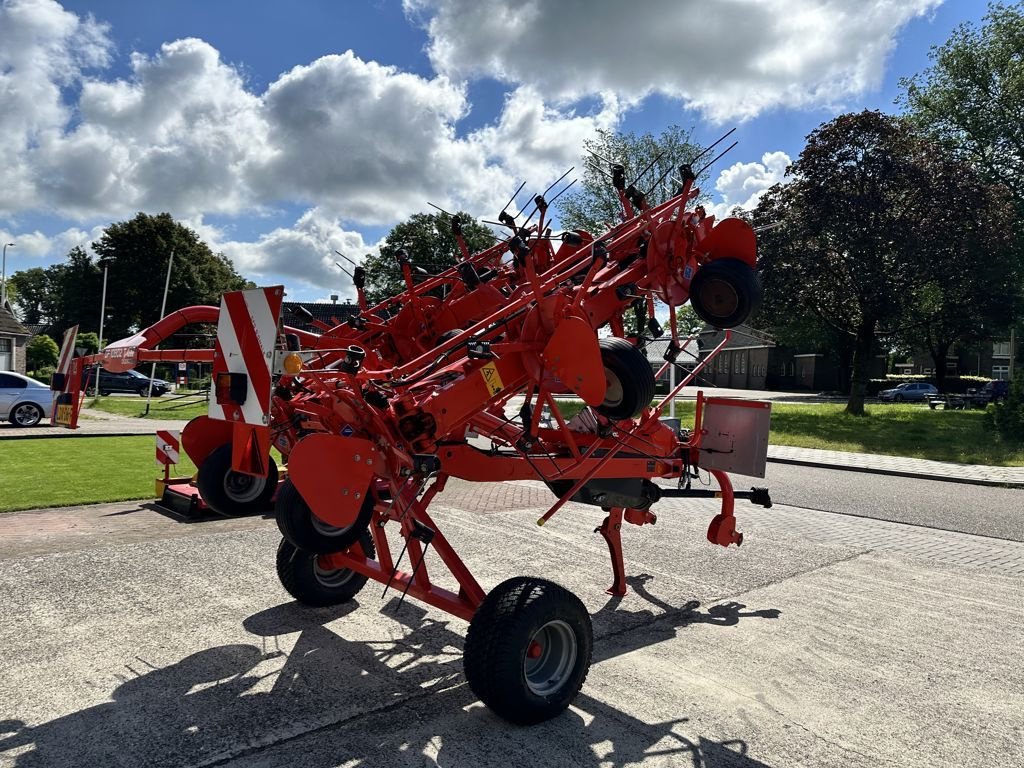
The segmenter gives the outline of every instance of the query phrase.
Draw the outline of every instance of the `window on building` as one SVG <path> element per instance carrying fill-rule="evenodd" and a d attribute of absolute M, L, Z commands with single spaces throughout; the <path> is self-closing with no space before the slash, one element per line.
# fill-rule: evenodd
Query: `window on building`
<path fill-rule="evenodd" d="M 991 378 L 1001 380 L 1009 380 L 1009 365 L 993 365 Z"/>
<path fill-rule="evenodd" d="M 9 338 L 0 338 L 0 371 L 5 370 L 13 370 L 13 351 L 12 340 Z"/>
<path fill-rule="evenodd" d="M 793 362 L 789 362 L 788 365 L 788 376 L 792 376 L 791 377 L 795 375 L 795 363 Z"/>
<path fill-rule="evenodd" d="M 1008 341 L 993 342 L 993 357 L 1010 357 L 1010 342 Z"/>

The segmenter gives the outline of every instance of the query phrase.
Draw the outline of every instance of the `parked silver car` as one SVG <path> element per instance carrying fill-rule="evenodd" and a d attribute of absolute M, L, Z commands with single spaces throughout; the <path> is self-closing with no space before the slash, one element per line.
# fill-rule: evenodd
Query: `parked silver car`
<path fill-rule="evenodd" d="M 926 383 L 915 382 L 913 383 L 904 383 L 899 385 L 895 388 L 883 391 L 879 393 L 879 398 L 884 401 L 904 402 L 923 402 L 928 395 L 938 395 L 938 390 L 934 385 Z"/>
<path fill-rule="evenodd" d="M 30 427 L 39 424 L 44 418 L 48 419 L 51 415 L 53 394 L 48 386 L 28 377 L 14 372 L 5 371 L 0 373 L 0 420 L 8 420 L 18 427 Z"/>

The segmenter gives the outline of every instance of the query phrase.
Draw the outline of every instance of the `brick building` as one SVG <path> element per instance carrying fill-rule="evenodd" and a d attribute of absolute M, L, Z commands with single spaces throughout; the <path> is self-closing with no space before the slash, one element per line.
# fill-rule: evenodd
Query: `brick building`
<path fill-rule="evenodd" d="M 0 307 L 0 371 L 8 370 L 26 374 L 26 357 L 25 350 L 29 332 L 16 318 L 8 302 Z"/>

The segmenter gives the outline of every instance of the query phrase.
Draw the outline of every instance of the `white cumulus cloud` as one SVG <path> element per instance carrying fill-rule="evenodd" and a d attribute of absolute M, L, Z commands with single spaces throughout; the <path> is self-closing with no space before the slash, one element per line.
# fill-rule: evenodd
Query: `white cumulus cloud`
<path fill-rule="evenodd" d="M 760 162 L 737 162 L 722 171 L 715 182 L 715 188 L 721 200 L 708 207 L 709 212 L 721 218 L 726 217 L 736 206 L 749 211 L 755 207 L 763 194 L 772 186 L 784 180 L 785 170 L 791 163 L 790 157 L 784 152 L 776 151 L 763 154 Z"/>
<path fill-rule="evenodd" d="M 290 227 L 279 227 L 261 236 L 254 242 L 221 240 L 215 231 L 206 230 L 205 235 L 214 251 L 223 252 L 235 265 L 240 272 L 256 282 L 265 282 L 268 277 L 276 279 L 287 278 L 289 287 L 299 284 L 305 289 L 335 291 L 344 296 L 356 296 L 350 279 L 334 263 L 341 260 L 333 251 L 338 250 L 357 261 L 365 254 L 378 251 L 376 244 L 367 244 L 360 233 L 344 229 L 340 221 L 319 209 L 315 208 L 307 211 Z"/>
<path fill-rule="evenodd" d="M 625 100 L 639 100 L 653 91 L 675 97 L 717 121 L 750 118 L 775 107 L 832 106 L 878 86 L 897 34 L 909 21 L 935 9 L 943 0 L 875 0 L 865 3 L 842 0 L 732 0 L 697 4 L 678 0 L 647 0 L 641 3 L 583 0 L 508 2 L 504 0 L 405 0 L 406 14 L 424 24 L 430 38 L 428 53 L 436 71 L 457 80 L 488 76 L 514 84 L 534 86 L 549 99 L 576 99 L 583 95 L 613 91 Z"/>

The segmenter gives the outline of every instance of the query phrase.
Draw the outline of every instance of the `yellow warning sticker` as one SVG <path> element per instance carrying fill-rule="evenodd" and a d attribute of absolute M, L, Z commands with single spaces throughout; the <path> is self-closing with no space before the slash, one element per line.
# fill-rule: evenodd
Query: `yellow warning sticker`
<path fill-rule="evenodd" d="M 503 383 L 495 365 L 492 361 L 483 366 L 480 370 L 490 394 L 493 396 L 498 393 L 503 389 Z"/>
<path fill-rule="evenodd" d="M 72 415 L 72 406 L 69 404 L 61 404 L 57 406 L 56 421 L 57 424 L 66 426 L 70 426 Z"/>

